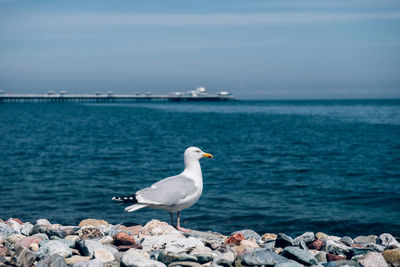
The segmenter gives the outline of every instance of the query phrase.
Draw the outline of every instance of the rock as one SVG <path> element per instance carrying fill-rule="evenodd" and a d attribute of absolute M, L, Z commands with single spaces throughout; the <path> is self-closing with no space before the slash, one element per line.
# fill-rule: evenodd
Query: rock
<path fill-rule="evenodd" d="M 84 219 L 79 223 L 79 227 L 82 227 L 90 225 L 91 226 L 104 227 L 108 227 L 109 225 L 109 223 L 103 220 L 91 219 Z"/>
<path fill-rule="evenodd" d="M 37 243 L 33 243 L 29 245 L 29 249 L 33 251 L 38 251 L 39 249 L 39 245 Z"/>
<path fill-rule="evenodd" d="M 343 244 L 337 241 L 332 240 L 328 239 L 330 240 L 326 240 L 325 248 L 325 252 L 333 254 L 345 254 L 350 252 L 350 248 Z"/>
<path fill-rule="evenodd" d="M 377 239 L 377 236 L 375 235 L 370 235 L 368 236 L 359 236 L 357 237 L 353 240 L 355 244 L 356 243 L 361 244 L 376 243 Z"/>
<path fill-rule="evenodd" d="M 51 225 L 51 223 L 46 219 L 38 219 L 35 224 L 36 225 L 42 226 L 43 225 Z"/>
<path fill-rule="evenodd" d="M 293 244 L 296 246 L 299 246 L 302 240 L 305 244 L 308 244 L 314 241 L 315 240 L 315 236 L 313 232 L 305 232 L 305 233 L 297 237 L 293 240 Z"/>
<path fill-rule="evenodd" d="M 4 223 L 0 223 L 0 236 L 4 239 L 5 239 L 9 236 L 13 234 L 15 234 L 18 232 L 14 230 L 9 227 L 8 225 Z"/>
<path fill-rule="evenodd" d="M 97 260 L 98 259 L 103 262 L 108 262 L 116 260 L 112 253 L 107 250 L 104 248 L 99 248 L 94 251 L 94 256 Z"/>
<path fill-rule="evenodd" d="M 114 243 L 116 246 L 123 245 L 134 245 L 136 244 L 135 239 L 126 233 L 122 232 L 120 232 L 113 236 L 114 242 Z"/>
<path fill-rule="evenodd" d="M 341 238 L 340 241 L 341 242 L 346 245 L 349 246 L 351 246 L 354 242 L 352 238 L 347 236 L 345 236 Z"/>
<path fill-rule="evenodd" d="M 212 264 L 214 265 L 221 266 L 231 266 L 231 264 L 235 261 L 235 257 L 233 252 L 229 251 L 222 253 L 214 258 Z"/>
<path fill-rule="evenodd" d="M 275 253 L 268 249 L 259 249 L 243 255 L 242 258 L 242 262 L 247 265 L 274 265 L 279 263 L 288 262 L 288 259 Z"/>
<path fill-rule="evenodd" d="M 166 267 L 166 265 L 165 264 L 158 261 L 153 260 L 145 258 L 134 256 L 136 255 L 126 254 L 122 256 L 121 265 L 125 267 Z"/>
<path fill-rule="evenodd" d="M 338 261 L 345 260 L 346 258 L 345 256 L 332 254 L 327 254 L 326 253 L 327 261 L 331 262 L 329 261 Z"/>
<path fill-rule="evenodd" d="M 275 240 L 272 240 L 264 242 L 261 246 L 263 248 L 268 248 L 272 250 L 274 247 L 275 249 Z"/>
<path fill-rule="evenodd" d="M 114 241 L 113 237 L 109 236 L 105 236 L 99 239 L 99 243 L 104 244 L 113 244 L 114 242 Z"/>
<path fill-rule="evenodd" d="M 90 259 L 90 257 L 88 256 L 84 256 L 74 255 L 69 258 L 66 258 L 65 261 L 68 265 L 70 265 L 83 261 L 89 261 Z"/>
<path fill-rule="evenodd" d="M 149 251 L 156 250 L 164 249 L 167 244 L 175 241 L 184 237 L 181 235 L 157 235 L 153 236 L 145 236 L 142 240 L 140 244 L 141 245 L 143 250 L 145 251 Z"/>
<path fill-rule="evenodd" d="M 41 260 L 37 265 L 37 267 L 67 267 L 67 265 L 64 259 L 64 258 L 57 254 L 54 254 L 49 257 L 47 257 Z"/>
<path fill-rule="evenodd" d="M 62 230 L 62 226 L 58 224 L 53 224 L 55 225 L 35 225 L 32 229 L 31 233 L 35 234 L 39 233 L 43 233 L 50 237 L 53 236 L 59 237 L 62 238 L 65 236 L 63 231 Z"/>
<path fill-rule="evenodd" d="M 74 235 L 74 233 L 77 228 L 78 227 L 72 226 L 62 226 L 60 229 L 62 233 L 63 238 L 64 237 L 70 235 Z"/>
<path fill-rule="evenodd" d="M 25 237 L 18 240 L 14 245 L 15 249 L 19 249 L 17 248 L 22 247 L 29 248 L 31 244 L 38 244 L 43 241 L 39 236 L 28 236 L 30 237 Z"/>
<path fill-rule="evenodd" d="M 140 248 L 142 248 L 141 245 L 137 244 L 133 245 L 121 245 L 117 247 L 118 251 L 126 251 L 133 248 L 135 249 Z"/>
<path fill-rule="evenodd" d="M 0 249 L 0 257 L 3 257 L 10 256 L 10 252 L 8 248 L 4 246 L 1 246 Z"/>
<path fill-rule="evenodd" d="M 366 247 L 359 248 L 353 247 L 355 248 L 351 248 L 352 255 L 356 256 L 358 255 L 362 255 L 366 254 L 370 252 L 374 252 L 374 248 L 370 248 Z"/>
<path fill-rule="evenodd" d="M 177 262 L 174 262 L 168 265 L 168 267 L 201 267 L 202 265 L 196 262 L 186 261 L 181 261 Z"/>
<path fill-rule="evenodd" d="M 246 240 L 242 240 L 239 246 L 236 246 L 232 247 L 233 252 L 234 250 L 235 255 L 238 255 L 252 251 L 259 248 L 259 244 L 254 241 Z"/>
<path fill-rule="evenodd" d="M 25 238 L 25 236 L 21 234 L 13 234 L 9 236 L 5 239 L 7 243 L 12 244 L 10 245 L 15 245 L 18 241 L 24 238 Z"/>
<path fill-rule="evenodd" d="M 128 227 L 123 225 L 119 225 L 118 224 L 117 229 L 121 231 L 130 232 L 132 236 L 137 236 L 139 233 L 141 229 L 142 231 L 143 226 L 139 225 L 132 226 Z"/>
<path fill-rule="evenodd" d="M 327 255 L 324 251 L 320 251 L 316 256 L 315 254 L 315 258 L 316 258 L 318 262 L 323 263 L 323 262 L 327 262 L 327 258 L 326 254 Z"/>
<path fill-rule="evenodd" d="M 73 267 L 104 267 L 104 263 L 97 259 L 92 259 L 94 260 L 85 261 L 81 261 L 77 263 L 73 264 Z"/>
<path fill-rule="evenodd" d="M 190 233 L 184 233 L 185 236 L 191 236 L 203 242 L 205 245 L 210 247 L 214 249 L 225 246 L 225 242 L 226 238 L 225 236 L 219 233 L 213 232 L 204 232 L 192 230 Z"/>
<path fill-rule="evenodd" d="M 245 239 L 247 240 L 251 239 L 255 239 L 257 243 L 262 244 L 262 238 L 259 234 L 252 230 L 248 229 L 243 229 L 245 230 L 242 230 L 231 233 L 231 235 L 234 235 L 239 233 L 243 234 Z"/>
<path fill-rule="evenodd" d="M 161 252 L 158 256 L 157 260 L 167 265 L 173 262 L 182 261 L 190 261 L 197 262 L 197 258 L 196 256 L 184 253 L 177 253 L 165 251 L 161 251 Z"/>
<path fill-rule="evenodd" d="M 180 238 L 166 245 L 165 250 L 166 251 L 177 253 L 188 253 L 194 249 L 197 248 L 202 248 L 206 246 L 199 240 L 193 237 L 188 237 L 190 238 Z"/>
<path fill-rule="evenodd" d="M 129 254 L 139 257 L 147 258 L 150 259 L 150 257 L 149 253 L 146 252 L 138 249 L 131 248 L 131 249 L 127 250 L 129 251 L 124 252 L 124 254 Z"/>
<path fill-rule="evenodd" d="M 76 242 L 80 240 L 79 236 L 75 235 L 68 235 L 64 237 L 64 239 L 74 241 Z"/>
<path fill-rule="evenodd" d="M 283 256 L 285 256 L 287 258 L 295 260 L 303 264 L 309 265 L 316 264 L 318 263 L 314 256 L 309 252 L 307 251 L 305 251 L 297 247 L 289 246 L 287 247 L 285 247 L 284 250 Z"/>
<path fill-rule="evenodd" d="M 7 226 L 13 230 L 17 233 L 20 233 L 20 231 L 22 227 L 22 225 L 17 221 L 13 219 L 9 219 L 8 221 L 7 219 Z"/>
<path fill-rule="evenodd" d="M 1 246 L 4 242 L 4 239 L 1 235 L 0 237 L 0 244 Z"/>
<path fill-rule="evenodd" d="M 164 222 L 161 222 L 157 220 L 153 219 L 144 226 L 139 232 L 139 236 L 147 236 L 172 235 L 181 235 L 179 231 L 178 231 L 173 227 Z"/>
<path fill-rule="evenodd" d="M 301 267 L 305 266 L 294 261 L 289 261 L 291 262 L 279 263 L 274 266 L 275 267 Z"/>
<path fill-rule="evenodd" d="M 42 239 L 43 241 L 48 240 L 49 240 L 48 236 L 47 235 L 42 233 L 37 233 L 39 234 L 35 234 L 32 236 L 36 236 Z"/>
<path fill-rule="evenodd" d="M 336 261 L 328 262 L 328 263 L 323 266 L 325 267 L 361 267 L 357 262 L 350 260 L 338 260 L 340 261 Z"/>
<path fill-rule="evenodd" d="M 387 248 L 400 248 L 400 245 L 398 241 L 390 234 L 386 233 L 380 235 L 377 241 L 377 244 L 385 246 Z"/>
<path fill-rule="evenodd" d="M 30 251 L 30 250 L 24 247 L 19 247 L 21 248 L 18 248 L 13 256 L 12 260 L 14 264 L 14 265 L 19 266 L 24 266 L 22 267 L 28 266 L 32 266 L 37 256 L 35 252 Z"/>
<path fill-rule="evenodd" d="M 322 241 L 319 239 L 315 239 L 309 246 L 309 248 L 319 250 L 321 250 L 323 247 L 324 246 L 323 241 Z"/>
<path fill-rule="evenodd" d="M 34 226 L 29 222 L 25 222 L 27 223 L 23 224 L 20 231 L 22 235 L 28 236 L 32 234 L 32 230 Z"/>
<path fill-rule="evenodd" d="M 79 230 L 77 232 L 78 234 L 80 239 L 91 239 L 100 238 L 104 236 L 104 234 L 99 228 L 90 226 L 84 226 Z"/>
<path fill-rule="evenodd" d="M 318 239 L 325 240 L 323 239 L 327 239 L 330 237 L 326 234 L 321 232 L 319 232 L 315 234 L 315 237 Z"/>
<path fill-rule="evenodd" d="M 382 253 L 383 256 L 386 261 L 393 264 L 394 265 L 398 264 L 399 266 L 400 264 L 400 248 L 396 248 L 398 249 L 390 249 L 386 250 L 383 252 Z"/>
<path fill-rule="evenodd" d="M 383 256 L 380 253 L 376 252 L 371 252 L 367 254 L 358 259 L 358 262 L 361 266 L 366 267 L 388 267 L 388 265 L 385 260 Z"/>
<path fill-rule="evenodd" d="M 266 234 L 262 235 L 262 239 L 263 241 L 267 241 L 276 240 L 277 236 L 276 234 L 270 233 L 264 233 Z"/>
<path fill-rule="evenodd" d="M 228 244 L 239 245 L 241 241 L 245 239 L 243 234 L 241 233 L 236 233 L 231 236 L 226 240 L 226 244 Z"/>
<path fill-rule="evenodd" d="M 289 236 L 283 233 L 279 233 L 275 242 L 275 247 L 279 247 L 284 248 L 287 246 L 293 246 L 293 239 Z"/>
<path fill-rule="evenodd" d="M 362 247 L 369 248 L 370 248 L 374 250 L 375 251 L 379 252 L 383 252 L 385 249 L 385 247 L 381 245 L 376 244 L 372 243 L 374 244 L 364 244 L 364 246 Z"/>
<path fill-rule="evenodd" d="M 48 241 L 44 241 L 40 244 L 40 248 L 38 252 L 38 256 L 39 258 L 43 258 L 48 255 L 58 254 L 59 255 L 63 257 L 68 257 L 72 255 L 72 250 L 66 245 L 60 241 L 58 240 L 52 240 Z"/>

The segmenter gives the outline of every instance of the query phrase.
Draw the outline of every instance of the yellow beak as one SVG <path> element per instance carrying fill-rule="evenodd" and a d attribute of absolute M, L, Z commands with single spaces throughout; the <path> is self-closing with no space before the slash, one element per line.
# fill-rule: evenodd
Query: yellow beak
<path fill-rule="evenodd" d="M 204 153 L 206 154 L 203 154 L 203 157 L 209 158 L 213 158 L 214 157 L 210 154 L 208 153 Z"/>

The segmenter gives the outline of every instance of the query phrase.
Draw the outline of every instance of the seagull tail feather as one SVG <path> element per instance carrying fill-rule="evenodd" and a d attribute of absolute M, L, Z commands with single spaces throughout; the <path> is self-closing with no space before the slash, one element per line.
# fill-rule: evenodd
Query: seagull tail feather
<path fill-rule="evenodd" d="M 132 212 L 145 207 L 148 205 L 144 204 L 133 204 L 135 205 L 131 205 L 125 208 L 125 211 L 128 212 Z"/>

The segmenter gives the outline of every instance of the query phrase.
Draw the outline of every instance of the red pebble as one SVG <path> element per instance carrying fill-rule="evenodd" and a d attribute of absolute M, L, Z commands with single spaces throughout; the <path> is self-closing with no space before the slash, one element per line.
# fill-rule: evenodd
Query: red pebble
<path fill-rule="evenodd" d="M 315 239 L 309 246 L 309 248 L 319 250 L 321 250 L 323 246 L 323 241 L 322 241 L 319 239 Z"/>
<path fill-rule="evenodd" d="M 114 244 L 117 246 L 124 245 L 124 246 L 128 246 L 135 245 L 136 243 L 134 238 L 128 234 L 123 232 L 120 232 L 113 236 L 114 240 Z"/>
<path fill-rule="evenodd" d="M 325 255 L 327 256 L 327 260 L 328 262 L 333 261 L 345 260 L 347 258 L 341 255 L 329 254 Z"/>
<path fill-rule="evenodd" d="M 226 240 L 226 244 L 230 244 L 239 245 L 241 241 L 245 239 L 243 234 L 242 233 L 238 233 L 236 234 L 235 234 L 231 236 Z"/>

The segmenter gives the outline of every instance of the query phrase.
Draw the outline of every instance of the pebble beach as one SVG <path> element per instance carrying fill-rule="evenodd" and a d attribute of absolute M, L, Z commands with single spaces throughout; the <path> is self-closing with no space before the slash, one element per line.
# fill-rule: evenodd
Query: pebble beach
<path fill-rule="evenodd" d="M 244 229 L 225 235 L 215 232 L 205 232 L 193 230 L 187 233 L 178 231 L 169 224 L 156 220 L 151 220 L 143 226 L 139 225 L 132 226 L 119 224 L 113 225 L 104 220 L 92 219 L 84 219 L 76 227 L 50 223 L 47 219 L 40 219 L 35 222 L 23 222 L 15 217 L 5 220 L 0 220 L 0 266 L 32 266 L 43 267 L 47 266 L 100 267 L 124 266 L 129 267 L 174 267 L 219 266 L 223 267 L 262 266 L 290 267 L 311 266 L 329 267 L 338 266 L 389 267 L 400 266 L 400 239 L 388 233 L 382 233 L 375 235 L 351 237 L 347 236 L 334 236 L 319 232 L 306 232 L 299 236 L 292 237 L 282 233 L 264 233 L 260 235 L 254 230 Z"/>

